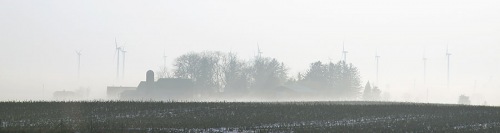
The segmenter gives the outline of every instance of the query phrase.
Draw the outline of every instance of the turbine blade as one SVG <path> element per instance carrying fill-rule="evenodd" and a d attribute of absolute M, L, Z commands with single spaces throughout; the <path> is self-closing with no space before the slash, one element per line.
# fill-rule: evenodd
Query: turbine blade
<path fill-rule="evenodd" d="M 258 53 L 260 53 L 260 47 L 258 43 L 257 41 Z"/>
<path fill-rule="evenodd" d="M 115 48 L 118 49 L 116 36 L 115 38 Z"/>
<path fill-rule="evenodd" d="M 345 51 L 345 47 L 344 42 L 343 40 L 343 47 L 342 51 Z"/>
<path fill-rule="evenodd" d="M 114 63 L 116 56 L 116 49 L 114 55 L 113 53 L 113 58 L 112 59 Z"/>
<path fill-rule="evenodd" d="M 449 44 L 447 44 L 446 51 L 447 54 L 449 54 Z"/>

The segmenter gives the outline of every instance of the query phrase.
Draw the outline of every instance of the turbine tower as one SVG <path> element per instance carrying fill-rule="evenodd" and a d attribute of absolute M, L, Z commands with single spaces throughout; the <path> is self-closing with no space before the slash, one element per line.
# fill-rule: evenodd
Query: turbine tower
<path fill-rule="evenodd" d="M 257 41 L 257 45 L 258 51 L 257 50 L 258 56 L 257 54 L 258 58 L 261 58 L 261 56 L 263 53 L 260 49 L 258 42 Z"/>
<path fill-rule="evenodd" d="M 127 51 L 125 51 L 125 47 L 122 47 L 120 51 L 121 51 L 123 56 L 122 63 L 122 79 L 124 79 L 125 69 L 124 70 L 125 66 L 125 55 Z"/>
<path fill-rule="evenodd" d="M 426 100 L 428 103 L 428 88 L 426 86 L 426 65 L 427 59 L 425 53 L 425 49 L 424 47 L 423 60 L 423 74 L 424 78 L 423 81 L 424 85 L 423 85 L 426 90 Z"/>
<path fill-rule="evenodd" d="M 166 61 L 167 55 L 166 57 L 165 49 L 163 55 L 163 60 L 164 62 L 163 67 L 166 68 Z"/>
<path fill-rule="evenodd" d="M 342 53 L 343 61 L 346 62 L 346 58 L 348 51 L 345 50 L 344 40 L 343 42 L 343 46 Z"/>
<path fill-rule="evenodd" d="M 450 59 L 451 53 L 449 53 L 448 46 L 448 44 L 446 49 L 447 63 L 447 87 L 449 90 L 450 80 Z"/>
<path fill-rule="evenodd" d="M 117 63 L 116 76 L 117 81 L 119 77 L 119 72 L 120 58 L 121 47 L 118 47 L 118 44 L 116 38 L 115 39 L 115 52 L 117 55 L 116 54 L 117 59 Z"/>
<path fill-rule="evenodd" d="M 376 63 L 376 86 L 378 86 L 379 78 L 379 60 L 380 56 L 379 56 L 377 51 L 375 55 Z"/>
<path fill-rule="evenodd" d="M 78 80 L 80 77 L 80 63 L 81 59 L 80 61 L 81 57 L 81 53 L 82 55 L 81 50 L 75 50 L 76 53 L 78 57 Z"/>

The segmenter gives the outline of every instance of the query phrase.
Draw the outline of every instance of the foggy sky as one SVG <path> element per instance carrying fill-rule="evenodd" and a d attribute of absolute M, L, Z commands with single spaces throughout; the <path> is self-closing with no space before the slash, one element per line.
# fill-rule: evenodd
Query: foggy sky
<path fill-rule="evenodd" d="M 323 1 L 317 0 L 250 0 L 246 1 L 236 0 L 157 1 L 89 0 L 49 0 L 45 1 L 29 0 L 14 1 L 0 0 L 0 100 L 50 99 L 53 91 L 64 90 L 75 90 L 81 87 L 89 87 L 93 98 L 105 98 L 106 85 L 138 86 L 139 81 L 145 80 L 145 71 L 156 70 L 163 65 L 163 52 L 166 51 L 168 68 L 172 69 L 173 59 L 185 53 L 211 50 L 237 53 L 240 58 L 249 60 L 256 54 L 258 42 L 264 56 L 277 58 L 288 66 L 290 76 L 294 76 L 298 72 L 304 72 L 312 62 L 319 60 L 326 62 L 330 59 L 335 62 L 341 59 L 342 42 L 348 52 L 346 60 L 359 68 L 363 86 L 367 81 L 376 82 L 375 51 L 380 55 L 379 84 L 381 90 L 391 93 L 391 100 L 404 101 L 425 101 L 425 90 L 423 82 L 423 62 L 424 48 L 427 59 L 427 85 L 431 102 L 441 102 L 456 103 L 459 94 L 470 95 L 474 104 L 482 104 L 485 100 L 490 104 L 500 105 L 500 82 L 500 69 L 500 10 L 498 1 L 490 0 L 467 1 L 463 0 L 421 0 L 417 1 L 383 0 L 374 1 L 368 0 Z M 125 78 L 116 80 L 115 38 L 128 51 L 126 55 Z M 450 89 L 446 88 L 446 47 L 448 43 L 451 54 Z M 77 56 L 74 50 L 82 50 L 80 79 L 77 78 Z"/>

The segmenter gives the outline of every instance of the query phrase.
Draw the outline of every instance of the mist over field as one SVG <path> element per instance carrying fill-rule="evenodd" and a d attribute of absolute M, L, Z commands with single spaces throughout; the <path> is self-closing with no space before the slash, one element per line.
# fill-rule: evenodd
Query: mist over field
<path fill-rule="evenodd" d="M 500 76 L 500 24 L 500 3 L 492 0 L 464 1 L 440 0 L 409 1 L 387 0 L 374 1 L 364 0 L 345 1 L 297 0 L 206 1 L 202 0 L 182 1 L 141 1 L 51 0 L 45 1 L 28 0 L 24 1 L 0 1 L 0 101 L 55 100 L 91 100 L 146 99 L 205 101 L 384 101 L 489 105 L 500 106 Z M 154 73 L 152 81 L 147 79 L 148 69 Z M 163 91 L 162 88 L 173 88 L 181 91 Z M 110 97 L 110 88 L 118 90 Z"/>

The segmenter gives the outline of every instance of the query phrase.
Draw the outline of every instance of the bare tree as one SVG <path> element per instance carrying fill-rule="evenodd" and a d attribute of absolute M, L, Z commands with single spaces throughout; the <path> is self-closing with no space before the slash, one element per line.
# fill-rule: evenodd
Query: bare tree
<path fill-rule="evenodd" d="M 203 92 L 213 93 L 217 92 L 221 92 L 225 85 L 223 65 L 222 64 L 222 59 L 225 55 L 219 52 L 213 52 L 205 51 L 207 52 L 195 53 L 189 53 L 181 56 L 177 58 L 175 64 L 174 76 L 180 78 L 192 79 L 198 87 L 198 88 L 203 89 Z"/>
<path fill-rule="evenodd" d="M 165 66 L 161 66 L 155 73 L 156 77 L 155 76 L 156 80 L 157 80 L 161 78 L 173 78 L 173 76 Z"/>

